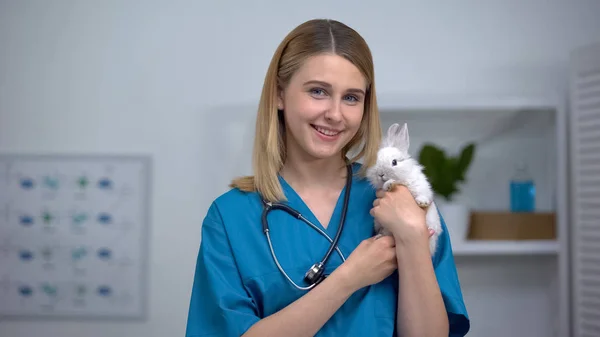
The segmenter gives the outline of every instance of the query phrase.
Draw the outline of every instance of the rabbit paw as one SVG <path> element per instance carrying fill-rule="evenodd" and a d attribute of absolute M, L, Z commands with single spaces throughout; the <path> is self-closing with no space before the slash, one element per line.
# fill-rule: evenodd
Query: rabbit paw
<path fill-rule="evenodd" d="M 415 198 L 416 203 L 421 207 L 426 207 L 430 205 L 431 203 L 431 199 L 430 201 L 427 197 L 421 196 L 419 196 Z"/>
<path fill-rule="evenodd" d="M 395 180 L 391 179 L 387 181 L 383 184 L 383 185 L 382 189 L 385 191 L 390 191 L 393 187 L 395 183 Z"/>

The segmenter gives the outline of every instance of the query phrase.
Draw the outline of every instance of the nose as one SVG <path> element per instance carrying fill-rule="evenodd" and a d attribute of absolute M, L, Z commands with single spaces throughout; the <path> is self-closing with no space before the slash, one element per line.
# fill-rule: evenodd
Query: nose
<path fill-rule="evenodd" d="M 332 100 L 332 102 L 329 108 L 326 112 L 325 117 L 328 121 L 335 122 L 339 122 L 343 119 L 342 118 L 341 104 L 335 100 Z"/>

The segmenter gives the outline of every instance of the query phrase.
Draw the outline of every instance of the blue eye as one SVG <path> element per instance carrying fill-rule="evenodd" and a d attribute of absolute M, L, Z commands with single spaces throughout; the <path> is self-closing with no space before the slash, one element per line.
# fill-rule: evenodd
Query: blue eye
<path fill-rule="evenodd" d="M 324 90 L 319 88 L 315 88 L 311 89 L 311 94 L 319 95 L 324 94 L 325 94 Z"/>
<path fill-rule="evenodd" d="M 351 102 L 358 102 L 359 100 L 356 96 L 350 95 L 351 96 L 346 96 L 346 100 L 347 99 L 351 100 Z"/>

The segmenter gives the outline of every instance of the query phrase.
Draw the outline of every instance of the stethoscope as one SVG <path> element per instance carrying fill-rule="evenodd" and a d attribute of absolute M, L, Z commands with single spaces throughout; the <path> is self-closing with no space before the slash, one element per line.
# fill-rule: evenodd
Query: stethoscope
<path fill-rule="evenodd" d="M 345 257 L 337 246 L 344 224 L 347 211 L 351 185 L 352 181 L 352 168 L 350 164 L 347 167 L 347 175 L 342 213 L 339 226 L 337 230 L 336 235 L 333 239 L 323 231 L 302 215 L 302 214 L 291 207 L 282 203 L 275 203 L 269 202 L 263 199 L 264 208 L 262 214 L 262 223 L 263 231 L 266 236 L 272 256 L 279 270 L 293 286 L 300 290 L 310 290 L 327 277 L 324 273 L 325 266 L 335 248 L 342 261 L 345 261 Z M 323 258 L 311 266 L 304 276 L 304 281 L 310 285 L 304 287 L 298 285 L 289 277 L 280 264 L 277 258 L 273 248 L 269 233 L 269 227 L 267 219 L 268 212 L 275 209 L 280 209 L 301 220 L 317 231 L 330 242 L 330 246 Z"/>

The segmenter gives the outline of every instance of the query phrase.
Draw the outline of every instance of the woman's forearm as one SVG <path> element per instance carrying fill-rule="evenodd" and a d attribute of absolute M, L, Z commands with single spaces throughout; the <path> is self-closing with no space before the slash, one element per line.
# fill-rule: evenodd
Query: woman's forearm
<path fill-rule="evenodd" d="M 449 333 L 448 321 L 445 307 L 433 267 L 427 244 L 403 243 L 398 242 L 396 248 L 398 265 L 399 285 L 397 321 L 398 335 L 404 337 L 447 337 Z"/>
<path fill-rule="evenodd" d="M 304 295 L 281 310 L 261 320 L 255 324 L 243 335 L 244 337 L 259 336 L 286 336 L 295 337 L 314 336 L 343 304 L 357 289 L 349 281 L 344 267 L 340 266 L 330 275 L 318 285 Z"/>

